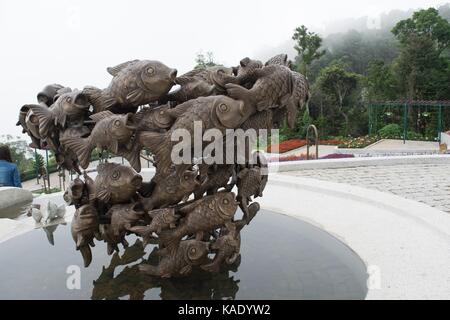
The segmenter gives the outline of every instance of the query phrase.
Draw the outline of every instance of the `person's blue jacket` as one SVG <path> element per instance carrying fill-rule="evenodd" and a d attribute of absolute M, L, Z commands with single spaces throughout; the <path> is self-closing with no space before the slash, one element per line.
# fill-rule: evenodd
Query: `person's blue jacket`
<path fill-rule="evenodd" d="M 16 165 L 17 164 L 14 164 L 4 160 L 0 160 L 0 187 L 3 186 L 8 186 L 21 188 L 22 186 L 20 178 L 19 171 Z"/>

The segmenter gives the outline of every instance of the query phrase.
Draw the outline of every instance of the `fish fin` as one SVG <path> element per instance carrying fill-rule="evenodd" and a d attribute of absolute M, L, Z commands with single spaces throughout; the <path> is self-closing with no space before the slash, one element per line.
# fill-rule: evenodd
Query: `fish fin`
<path fill-rule="evenodd" d="M 127 159 L 127 160 L 136 172 L 140 172 L 141 171 L 141 167 L 140 154 L 142 147 L 139 143 L 135 142 L 131 150 L 121 150 L 120 155 Z"/>
<path fill-rule="evenodd" d="M 107 71 L 110 75 L 115 76 L 122 70 L 131 64 L 132 64 L 139 61 L 140 60 L 134 59 L 136 60 L 132 60 L 124 62 L 113 67 L 109 67 L 108 66 Z"/>
<path fill-rule="evenodd" d="M 114 154 L 118 155 L 119 153 L 119 144 L 118 140 L 115 139 L 110 141 L 109 146 L 110 152 L 111 150 Z"/>
<path fill-rule="evenodd" d="M 148 148 L 151 153 L 155 155 L 156 159 L 156 164 L 159 170 L 164 171 L 170 167 L 171 163 L 171 148 L 168 148 L 166 137 L 168 136 L 164 133 L 161 133 L 148 131 L 144 131 L 139 133 L 138 140 L 141 146 Z"/>
<path fill-rule="evenodd" d="M 88 267 L 90 264 L 92 260 L 92 253 L 90 248 L 89 245 L 86 245 L 79 248 L 79 249 L 81 253 L 84 263 L 84 267 Z"/>
<path fill-rule="evenodd" d="M 179 273 L 182 275 L 186 275 L 190 273 L 192 271 L 192 267 L 191 265 L 188 265 L 184 266 L 184 267 L 180 269 Z"/>
<path fill-rule="evenodd" d="M 139 105 L 142 99 L 143 95 L 142 89 L 138 88 L 130 92 L 126 97 L 127 100 L 134 105 Z"/>
<path fill-rule="evenodd" d="M 155 276 L 159 276 L 160 274 L 160 273 L 157 267 L 149 264 L 140 264 L 138 267 L 140 272 L 150 275 Z"/>
<path fill-rule="evenodd" d="M 183 103 L 173 108 L 166 110 L 166 114 L 170 116 L 172 119 L 176 119 L 182 115 L 187 111 L 189 110 L 192 105 L 191 103 Z"/>
<path fill-rule="evenodd" d="M 218 273 L 220 271 L 220 267 L 218 263 L 214 261 L 208 264 L 202 265 L 201 264 L 200 268 L 206 271 L 213 273 Z"/>
<path fill-rule="evenodd" d="M 68 147 L 70 149 L 76 154 L 82 168 L 85 169 L 88 167 L 90 159 L 91 151 L 94 149 L 90 144 L 89 138 L 82 139 L 74 137 L 67 137 L 61 139 L 61 143 Z"/>
<path fill-rule="evenodd" d="M 106 110 L 117 104 L 117 102 L 115 98 L 108 95 L 106 91 L 92 86 L 86 86 L 83 90 L 82 92 L 87 96 L 89 101 L 92 105 L 93 106 L 96 113 Z"/>
<path fill-rule="evenodd" d="M 165 230 L 167 231 L 163 231 L 157 236 L 159 237 L 162 244 L 164 244 L 170 254 L 173 255 L 175 254 L 182 237 L 177 236 L 176 231 L 177 230 Z"/>
<path fill-rule="evenodd" d="M 129 229 L 129 231 L 133 232 L 141 236 L 148 234 L 148 231 L 149 227 L 147 226 L 134 226 Z"/>
<path fill-rule="evenodd" d="M 55 118 L 54 115 L 49 108 L 45 107 L 41 105 L 37 105 L 33 104 L 34 105 L 27 105 L 32 111 L 34 115 L 38 118 L 39 126 L 39 133 L 42 138 L 46 138 L 48 136 L 48 132 Z"/>
<path fill-rule="evenodd" d="M 110 111 L 106 110 L 107 111 L 103 111 L 90 115 L 90 119 L 94 120 L 92 121 L 98 122 L 104 119 L 114 115 L 114 113 Z"/>
<path fill-rule="evenodd" d="M 77 235 L 76 246 L 77 250 L 78 249 L 84 245 L 85 245 L 83 236 L 79 233 Z"/>
<path fill-rule="evenodd" d="M 236 100 L 240 100 L 244 102 L 246 106 L 249 105 L 249 106 L 253 106 L 256 104 L 254 100 L 254 95 L 251 94 L 249 90 L 239 85 L 231 83 L 229 83 L 225 85 L 227 92 L 228 96 Z"/>
<path fill-rule="evenodd" d="M 110 194 L 105 188 L 101 188 L 96 194 L 96 198 L 102 202 L 106 203 L 109 202 L 111 194 L 110 196 Z"/>
<path fill-rule="evenodd" d="M 184 85 L 192 81 L 195 76 L 204 72 L 206 71 L 203 69 L 194 69 L 176 78 L 175 82 L 180 85 Z"/>
<path fill-rule="evenodd" d="M 188 204 L 178 209 L 178 212 L 184 215 L 185 215 L 195 209 L 201 202 L 202 201 L 195 201 L 195 202 Z"/>

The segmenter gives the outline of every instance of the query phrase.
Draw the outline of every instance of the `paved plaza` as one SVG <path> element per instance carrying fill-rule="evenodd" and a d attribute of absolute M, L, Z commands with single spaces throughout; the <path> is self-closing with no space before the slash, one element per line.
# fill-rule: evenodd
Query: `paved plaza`
<path fill-rule="evenodd" d="M 450 213 L 450 163 L 448 164 L 418 164 L 402 165 L 380 166 L 373 166 L 346 168 L 320 169 L 285 172 L 284 174 L 318 179 L 322 180 L 348 184 L 378 190 L 384 192 L 389 192 L 405 198 L 422 202 L 443 211 Z"/>

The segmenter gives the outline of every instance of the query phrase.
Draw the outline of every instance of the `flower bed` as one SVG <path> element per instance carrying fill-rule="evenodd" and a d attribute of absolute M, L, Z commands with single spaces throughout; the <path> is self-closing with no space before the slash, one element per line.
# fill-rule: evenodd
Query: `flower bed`
<path fill-rule="evenodd" d="M 273 152 L 277 151 L 279 153 L 283 153 L 305 146 L 308 142 L 304 139 L 289 139 L 291 140 L 286 140 L 282 142 L 277 145 L 269 145 L 267 148 L 267 152 Z M 330 140 L 319 140 L 319 144 L 322 145 L 337 145 L 342 144 L 342 140 L 332 139 Z"/>
<path fill-rule="evenodd" d="M 375 136 L 367 136 L 369 135 L 365 136 L 354 138 L 342 143 L 337 147 L 342 148 L 363 148 L 368 146 L 374 143 L 379 140 L 379 137 Z"/>

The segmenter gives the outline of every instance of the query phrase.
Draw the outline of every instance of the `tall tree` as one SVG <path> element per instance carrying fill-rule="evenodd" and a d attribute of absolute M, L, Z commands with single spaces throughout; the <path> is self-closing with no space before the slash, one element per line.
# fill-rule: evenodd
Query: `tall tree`
<path fill-rule="evenodd" d="M 399 80 L 401 92 L 409 99 L 440 99 L 439 95 L 447 90 L 441 86 L 448 86 L 441 81 L 442 77 L 449 78 L 442 70 L 448 70 L 448 59 L 442 54 L 450 47 L 450 23 L 439 15 L 439 12 L 433 8 L 415 12 L 411 18 L 403 20 L 397 23 L 392 32 L 398 40 L 400 45 L 400 54 L 395 63 L 395 69 Z"/>
<path fill-rule="evenodd" d="M 345 70 L 345 66 L 339 62 L 334 62 L 322 70 L 317 80 L 317 86 L 323 93 L 328 101 L 336 106 L 339 114 L 344 118 L 344 133 L 346 136 L 349 132 L 349 113 L 351 106 L 350 102 L 348 100 L 351 95 L 355 92 L 358 87 L 360 75 Z"/>
<path fill-rule="evenodd" d="M 292 39 L 296 41 L 296 43 L 294 47 L 297 52 L 296 62 L 297 66 L 297 70 L 307 76 L 309 75 L 309 69 L 313 61 L 319 59 L 325 54 L 325 50 L 320 50 L 322 43 L 322 39 L 317 33 L 311 32 L 303 25 L 301 27 L 297 27 L 294 32 Z"/>
<path fill-rule="evenodd" d="M 396 93 L 396 86 L 394 76 L 390 67 L 390 66 L 385 64 L 382 60 L 375 59 L 370 61 L 368 67 L 367 72 L 367 76 L 365 79 L 365 84 L 369 100 L 386 100 L 395 99 Z"/>
<path fill-rule="evenodd" d="M 200 69 L 209 67 L 217 65 L 214 61 L 214 57 L 213 53 L 208 51 L 205 55 L 201 52 L 198 53 L 195 60 L 196 65 L 195 65 L 194 69 Z"/>

